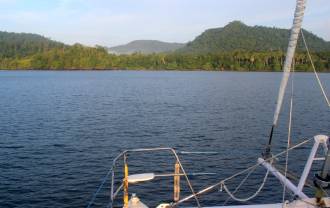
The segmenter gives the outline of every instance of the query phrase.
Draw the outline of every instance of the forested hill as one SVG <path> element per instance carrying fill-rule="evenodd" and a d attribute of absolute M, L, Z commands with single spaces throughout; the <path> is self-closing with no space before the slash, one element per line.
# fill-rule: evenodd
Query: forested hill
<path fill-rule="evenodd" d="M 76 69 L 87 69 L 91 70 L 100 69 L 132 69 L 155 70 L 220 70 L 243 71 L 281 71 L 285 57 L 285 51 L 287 46 L 289 31 L 287 30 L 262 27 L 250 27 L 238 22 L 233 22 L 223 28 L 209 30 L 198 37 L 184 48 L 175 52 L 157 53 L 146 54 L 140 53 L 118 55 L 109 53 L 105 47 L 90 47 L 79 44 L 67 45 L 52 40 L 39 35 L 32 34 L 0 32 L 0 69 L 39 69 L 60 70 L 67 69 L 71 70 Z M 310 48 L 312 48 L 312 56 L 317 70 L 330 72 L 330 50 L 329 43 L 308 32 L 305 32 Z M 295 67 L 296 71 L 311 71 L 312 68 L 307 55 L 305 51 L 298 51 L 295 55 Z"/>
<path fill-rule="evenodd" d="M 178 49 L 183 47 L 185 45 L 181 43 L 172 43 L 155 40 L 136 40 L 127 44 L 113 47 L 109 48 L 109 52 L 111 53 L 120 54 L 127 54 L 138 53 L 149 54 L 153 53 L 170 52 Z"/>
<path fill-rule="evenodd" d="M 184 47 L 176 52 L 195 53 L 208 53 L 227 52 L 240 50 L 241 51 L 252 51 L 257 52 L 264 51 L 285 51 L 287 47 L 289 38 L 290 30 L 260 26 L 248 26 L 239 21 L 233 21 L 224 27 L 220 28 L 209 29 L 207 30 L 190 42 Z M 317 36 L 305 30 L 303 30 L 305 37 L 311 50 L 316 52 L 325 51 L 330 51 L 330 42 L 325 41 Z M 298 44 L 298 51 L 304 50 L 302 39 L 300 37 Z"/>
<path fill-rule="evenodd" d="M 23 33 L 1 32 L 0 30 L 0 57 L 4 58 L 17 57 L 21 57 L 47 51 L 56 48 L 62 48 L 66 46 L 62 43 L 51 40 L 40 35 L 27 33 Z"/>

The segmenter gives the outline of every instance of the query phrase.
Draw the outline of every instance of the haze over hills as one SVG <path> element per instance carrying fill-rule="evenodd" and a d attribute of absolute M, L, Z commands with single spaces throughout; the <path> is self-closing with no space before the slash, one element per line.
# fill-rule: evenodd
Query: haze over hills
<path fill-rule="evenodd" d="M 189 53 L 207 53 L 228 52 L 237 50 L 246 51 L 274 51 L 278 50 L 285 51 L 287 47 L 290 31 L 289 29 L 283 29 L 271 27 L 259 26 L 249 26 L 239 21 L 233 21 L 223 27 L 208 29 L 191 41 L 186 44 L 178 43 L 170 43 L 154 40 L 139 40 L 133 41 L 127 44 L 109 48 L 109 52 L 117 54 L 130 54 L 138 52 L 144 54 L 168 52 Z M 311 51 L 330 51 L 330 42 L 326 41 L 312 33 L 305 30 L 303 30 Z M 306 50 L 300 37 L 298 44 L 297 50 Z"/>
<path fill-rule="evenodd" d="M 210 53 L 227 52 L 239 50 L 244 51 L 274 51 L 278 50 L 285 51 L 288 43 L 289 33 L 289 29 L 283 29 L 260 26 L 248 26 L 239 21 L 233 21 L 225 26 L 218 28 L 208 29 L 198 36 L 192 41 L 186 44 L 182 43 L 171 43 L 154 40 L 139 40 L 133 41 L 127 44 L 114 47 L 106 48 L 110 53 L 119 54 L 128 54 L 137 53 L 145 54 L 169 52 L 184 53 Z M 71 47 L 60 42 L 55 41 L 37 34 L 23 33 L 0 32 L 0 57 L 25 56 L 46 51 L 56 48 Z M 311 51 L 330 51 L 330 43 L 308 31 L 304 30 L 305 36 Z M 298 46 L 298 50 L 305 50 L 300 37 Z"/>
<path fill-rule="evenodd" d="M 169 52 L 174 51 L 178 49 L 183 47 L 185 44 L 181 43 L 172 43 L 155 40 L 136 40 L 126 44 L 108 48 L 108 49 L 110 53 L 121 54 L 128 54 L 137 53 L 149 54 L 154 53 Z"/>
<path fill-rule="evenodd" d="M 238 21 L 234 21 L 223 27 L 207 30 L 187 44 L 167 43 L 156 41 L 145 40 L 141 41 L 134 41 L 129 44 L 124 46 L 116 47 L 120 53 L 126 53 L 123 55 L 110 53 L 107 48 L 98 46 L 90 47 L 79 44 L 67 45 L 36 34 L 0 32 L 0 69 L 49 69 L 53 70 L 60 69 L 125 69 L 176 70 L 212 70 L 267 71 L 280 71 L 282 67 L 289 36 L 289 30 L 259 26 L 248 26 Z M 304 31 L 305 36 L 312 54 L 316 68 L 323 71 L 330 71 L 330 43 L 309 32 Z M 311 71 L 310 63 L 300 39 L 295 66 L 297 71 Z"/>
<path fill-rule="evenodd" d="M 193 53 L 203 53 L 226 52 L 237 50 L 248 51 L 269 51 L 280 50 L 285 51 L 287 47 L 289 38 L 290 30 L 260 26 L 248 26 L 239 21 L 234 21 L 221 28 L 208 29 L 192 41 L 187 43 L 185 47 L 181 48 L 176 52 Z M 304 34 L 309 46 L 312 51 L 330 51 L 330 42 L 328 42 L 310 32 L 303 30 Z M 298 44 L 298 50 L 305 50 L 300 37 Z"/>

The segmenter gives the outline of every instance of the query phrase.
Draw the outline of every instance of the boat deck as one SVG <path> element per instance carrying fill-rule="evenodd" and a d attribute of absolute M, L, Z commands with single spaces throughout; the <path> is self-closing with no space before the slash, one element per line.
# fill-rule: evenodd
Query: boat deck
<path fill-rule="evenodd" d="M 314 208 L 319 206 L 316 206 L 316 202 L 315 198 L 311 198 L 303 201 L 301 200 L 296 200 L 287 204 L 278 203 L 274 204 L 269 204 L 251 205 L 241 205 L 225 206 L 221 206 L 203 207 L 206 208 Z M 324 207 L 330 207 L 330 198 L 328 197 L 323 199 L 325 203 Z"/>
<path fill-rule="evenodd" d="M 202 207 L 205 208 L 266 208 L 264 207 L 271 208 L 282 208 L 282 203 L 277 203 L 279 204 L 268 204 L 252 205 L 241 205 L 225 206 L 218 206 L 206 207 Z"/>

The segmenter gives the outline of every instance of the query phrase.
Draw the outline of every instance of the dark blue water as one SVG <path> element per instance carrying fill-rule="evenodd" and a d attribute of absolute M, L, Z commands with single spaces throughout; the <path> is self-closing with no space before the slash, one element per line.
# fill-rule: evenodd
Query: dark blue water
<path fill-rule="evenodd" d="M 111 165 L 112 159 L 124 149 L 147 147 L 169 146 L 184 151 L 217 151 L 216 155 L 179 155 L 187 172 L 214 172 L 218 175 L 193 177 L 192 184 L 196 190 L 216 182 L 253 164 L 264 148 L 273 118 L 273 113 L 281 73 L 184 72 L 154 72 L 116 71 L 89 72 L 0 71 L 0 207 L 85 207 Z M 330 122 L 328 109 L 312 74 L 296 73 L 294 83 L 293 144 L 320 133 L 329 135 Z M 153 172 L 161 173 L 173 171 L 173 157 L 167 157 L 165 153 L 128 155 L 130 173 Z M 129 187 L 131 192 L 136 192 L 144 202 L 152 207 L 172 199 L 172 178 L 167 178 Z M 282 189 L 280 183 L 270 176 L 262 194 L 250 203 L 280 202 L 282 198 Z M 279 152 L 286 146 L 288 111 L 288 102 L 286 101 L 279 125 L 275 132 L 274 152 Z M 301 150 L 290 153 L 290 170 L 300 174 L 309 150 L 307 146 Z M 243 197 L 254 191 L 262 178 L 264 170 L 260 167 L 238 194 Z M 213 192 L 201 198 L 202 205 L 221 204 L 227 197 L 223 192 Z M 95 207 L 103 207 L 107 205 L 110 187 L 108 182 L 97 199 Z M 320 74 L 326 89 L 330 94 L 330 74 Z M 189 194 L 186 184 L 182 182 L 182 196 Z M 229 187 L 233 189 L 235 184 L 239 183 L 242 177 L 230 182 Z M 195 205 L 192 200 L 188 205 Z"/>

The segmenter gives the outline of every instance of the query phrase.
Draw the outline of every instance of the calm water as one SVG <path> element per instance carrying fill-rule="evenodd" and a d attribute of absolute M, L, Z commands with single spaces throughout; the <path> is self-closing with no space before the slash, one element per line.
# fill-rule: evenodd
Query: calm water
<path fill-rule="evenodd" d="M 112 159 L 123 150 L 131 148 L 166 146 L 173 147 L 180 151 L 217 151 L 215 155 L 179 155 L 187 172 L 213 172 L 218 175 L 194 177 L 190 179 L 197 190 L 226 177 L 255 163 L 263 148 L 271 125 L 281 73 L 187 72 L 145 72 L 125 71 L 79 72 L 0 71 L 0 207 L 85 207 L 111 165 Z M 329 110 L 326 106 L 316 82 L 312 74 L 299 73 L 295 75 L 294 87 L 295 91 L 293 130 L 293 144 L 319 133 L 330 134 Z M 136 192 L 145 203 L 153 207 L 160 201 L 170 201 L 172 197 L 172 178 L 165 178 L 130 187 L 130 192 Z M 173 157 L 168 157 L 164 154 L 129 155 L 130 173 L 137 173 L 154 171 L 158 173 L 173 172 Z M 281 184 L 271 176 L 262 194 L 250 203 L 281 201 L 282 191 Z M 275 133 L 274 153 L 283 150 L 286 144 L 286 130 L 288 102 L 286 102 L 279 126 Z M 300 173 L 309 149 L 307 148 L 290 153 L 290 170 Z M 265 171 L 260 167 L 238 194 L 243 197 L 254 191 Z M 201 198 L 203 205 L 221 204 L 227 197 L 224 193 L 214 192 Z M 109 197 L 109 182 L 96 201 L 95 207 L 106 207 Z M 330 74 L 321 74 L 323 83 L 330 94 Z M 185 183 L 182 183 L 182 196 L 189 193 Z M 242 178 L 230 182 L 232 189 Z M 187 204 L 195 205 L 193 201 Z"/>

